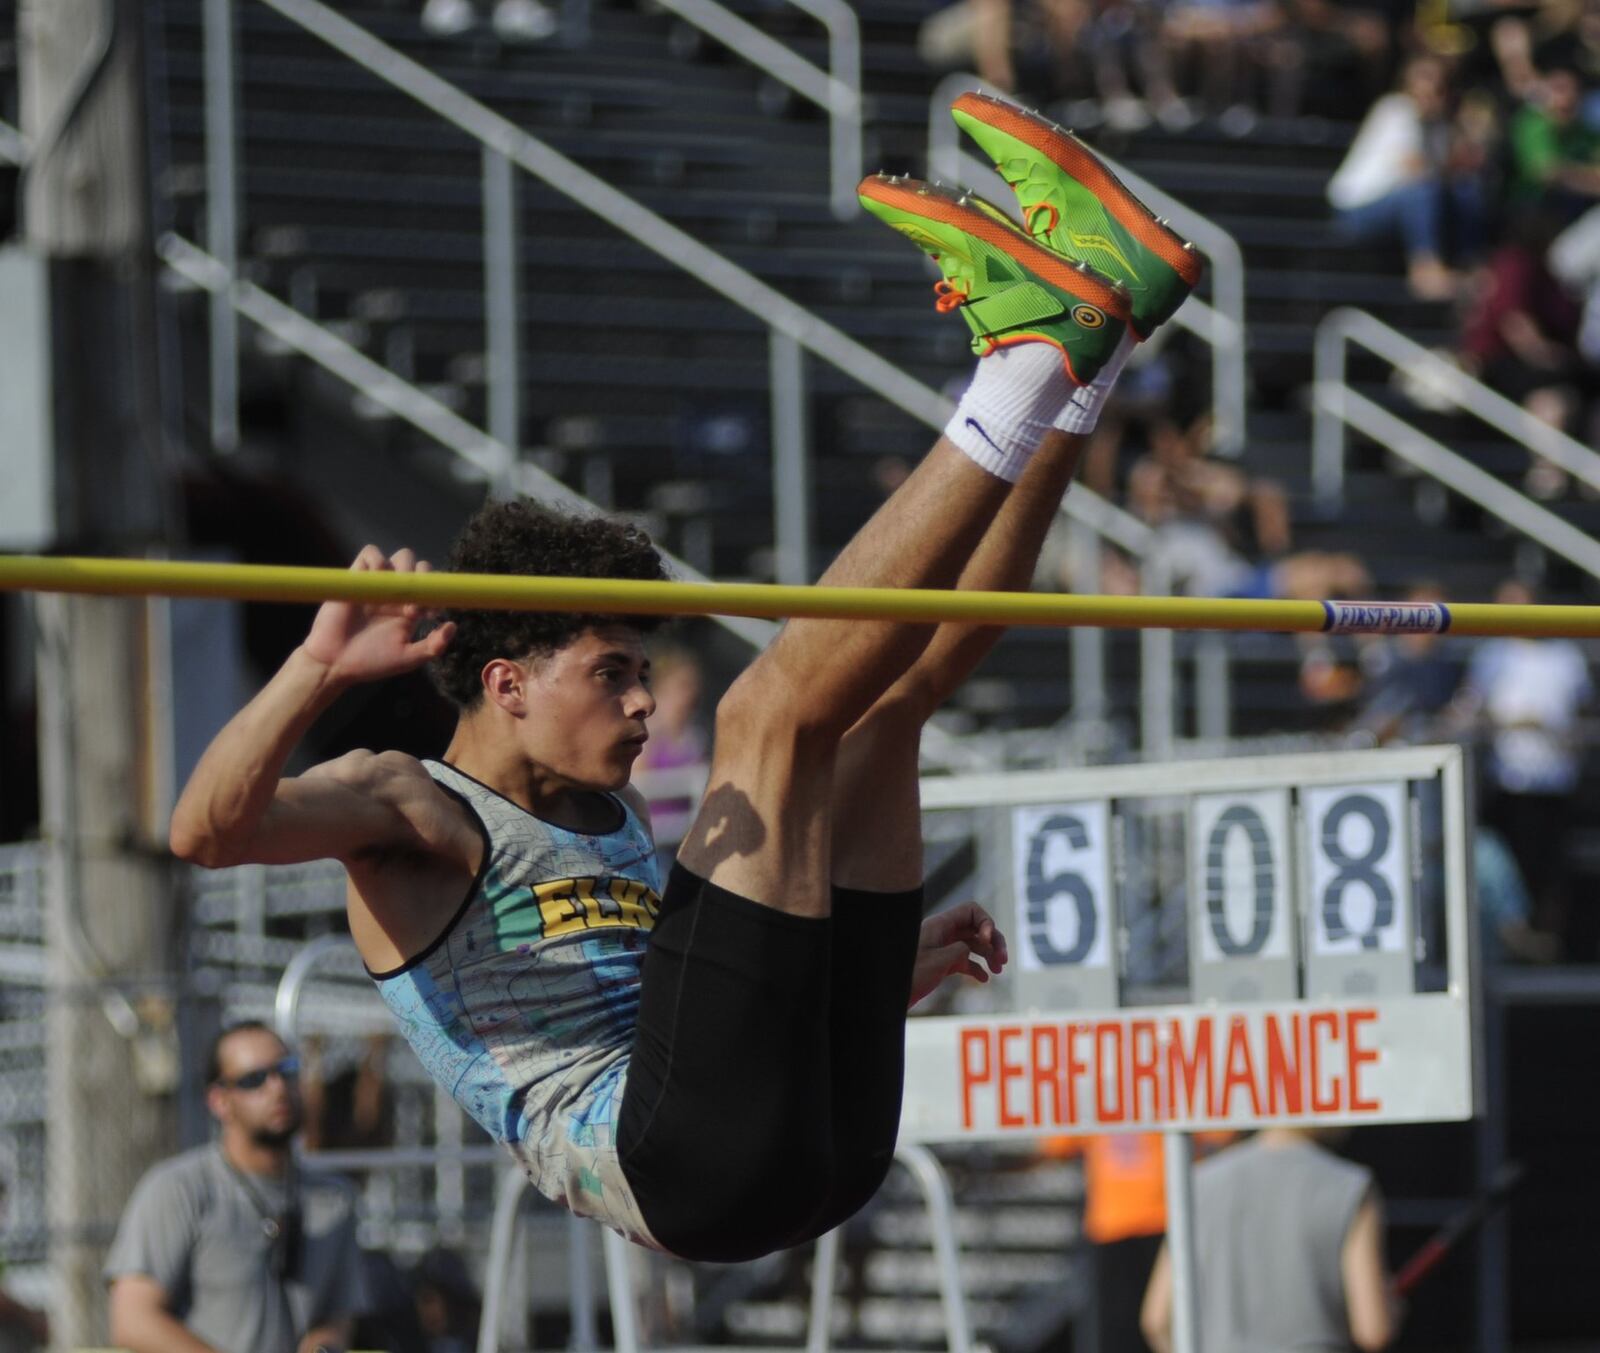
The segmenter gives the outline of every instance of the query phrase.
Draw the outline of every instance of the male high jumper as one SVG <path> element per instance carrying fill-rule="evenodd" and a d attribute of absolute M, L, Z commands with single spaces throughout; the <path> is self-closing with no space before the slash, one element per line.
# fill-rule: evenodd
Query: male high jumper
<path fill-rule="evenodd" d="M 554 1199 L 641 1242 L 692 1260 L 741 1261 L 818 1236 L 853 1214 L 883 1181 L 899 1129 L 906 1008 L 955 972 L 982 979 L 1006 962 L 1005 942 L 982 908 L 968 904 L 923 921 L 918 756 L 921 727 L 996 641 L 998 627 L 804 619 L 790 621 L 720 701 L 708 791 L 662 892 L 642 801 L 627 784 L 652 708 L 642 618 L 455 611 L 418 639 L 419 609 L 327 603 L 288 662 L 211 744 L 182 794 L 170 832 L 176 854 L 209 866 L 336 857 L 347 869 L 349 927 L 370 973 L 425 1066 Z M 1022 590 L 1102 404 L 1131 348 L 1174 311 L 1199 277 L 1200 260 L 1069 134 L 1000 100 L 966 94 L 952 110 L 1019 194 L 1028 232 L 979 199 L 883 175 L 862 183 L 862 203 L 937 260 L 939 307 L 965 316 L 982 360 L 943 437 L 825 573 L 822 586 Z M 487 507 L 469 524 L 451 559 L 457 571 L 654 579 L 663 575 L 655 548 L 634 528 L 506 503 Z M 313 719 L 348 686 L 430 663 L 461 716 L 442 761 L 361 751 L 283 779 L 285 762 Z M 425 569 L 406 549 L 388 558 L 369 545 L 355 569 Z"/>

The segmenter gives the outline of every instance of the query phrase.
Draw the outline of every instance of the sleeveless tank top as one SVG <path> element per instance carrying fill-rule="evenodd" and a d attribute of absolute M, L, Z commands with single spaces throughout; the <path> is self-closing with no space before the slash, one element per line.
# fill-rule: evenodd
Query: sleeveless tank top
<path fill-rule="evenodd" d="M 1201 1347 L 1239 1353 L 1343 1353 L 1352 1348 L 1341 1266 L 1344 1239 L 1374 1181 L 1370 1171 L 1309 1142 L 1270 1147 L 1253 1140 L 1220 1152 L 1195 1168 L 1194 1185 Z"/>
<path fill-rule="evenodd" d="M 659 878 L 652 838 L 630 807 L 614 797 L 617 825 L 605 834 L 583 834 L 545 822 L 447 763 L 424 761 L 431 778 L 470 809 L 485 838 L 484 860 L 464 902 L 439 939 L 403 967 L 371 976 L 424 1067 L 491 1136 L 509 1148 L 541 1193 L 576 1213 L 602 1221 L 638 1242 L 655 1247 L 618 1162 L 616 1133 L 638 1008 L 641 965 L 659 905 Z"/>

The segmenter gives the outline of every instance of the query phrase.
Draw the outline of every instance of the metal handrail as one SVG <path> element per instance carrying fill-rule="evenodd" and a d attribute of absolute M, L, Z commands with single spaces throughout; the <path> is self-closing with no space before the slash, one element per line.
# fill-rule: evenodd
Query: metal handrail
<path fill-rule="evenodd" d="M 715 0 L 658 0 L 658 4 L 712 37 L 826 111 L 830 118 L 830 204 L 835 217 L 848 220 L 860 212 L 856 189 L 862 174 L 863 104 L 861 90 L 861 45 L 859 23 L 853 8 L 843 0 L 788 0 L 822 24 L 828 32 L 830 71 L 823 71 Z"/>
<path fill-rule="evenodd" d="M 259 0 L 396 89 L 594 213 L 818 357 L 852 377 L 931 428 L 942 429 L 954 409 L 954 402 L 713 250 L 662 217 L 317 0 Z M 1067 499 L 1069 513 L 1133 553 L 1145 527 L 1135 518 L 1079 485 Z"/>
<path fill-rule="evenodd" d="M 1600 543 L 1539 504 L 1510 488 L 1466 459 L 1344 384 L 1318 382 L 1314 396 L 1317 413 L 1346 423 L 1379 442 L 1390 451 L 1592 577 L 1600 578 Z"/>
<path fill-rule="evenodd" d="M 275 994 L 273 1024 L 280 1037 L 287 1043 L 294 1043 L 298 1022 L 299 1008 L 304 989 L 313 971 L 333 954 L 354 951 L 354 943 L 348 936 L 330 933 L 310 940 L 294 957 L 284 970 Z"/>
<path fill-rule="evenodd" d="M 1215 446 L 1218 453 L 1233 456 L 1242 452 L 1246 438 L 1247 386 L 1244 261 L 1240 244 L 1226 229 L 1098 150 L 1099 157 L 1149 206 L 1198 247 L 1210 260 L 1212 304 L 1190 295 L 1173 319 L 1212 348 Z M 930 98 L 927 159 L 929 176 L 974 187 L 1010 212 L 1013 204 L 1010 189 L 987 162 L 963 151 L 960 130 L 948 113 L 949 104 L 961 93 L 971 91 L 1006 97 L 975 74 L 957 71 L 941 79 Z"/>
<path fill-rule="evenodd" d="M 27 158 L 27 149 L 25 140 L 19 129 L 0 119 L 0 161 L 18 167 L 23 165 Z"/>
<path fill-rule="evenodd" d="M 895 1147 L 894 1161 L 907 1170 L 922 1194 L 929 1218 L 949 1353 L 970 1353 L 974 1346 L 970 1317 L 961 1278 L 953 1196 L 947 1175 L 932 1152 L 920 1143 L 902 1141 Z M 524 1170 L 512 1169 L 503 1173 L 497 1191 L 484 1282 L 484 1301 L 476 1353 L 498 1353 L 498 1330 L 519 1202 L 532 1183 Z M 603 1250 L 616 1353 L 640 1353 L 639 1327 L 630 1272 L 631 1245 L 617 1232 L 602 1228 Z M 837 1229 L 818 1238 L 809 1310 L 811 1316 L 805 1353 L 829 1353 L 834 1274 L 840 1247 Z M 569 1251 L 576 1253 L 583 1244 L 584 1223 L 575 1220 L 569 1234 Z"/>
<path fill-rule="evenodd" d="M 512 460 L 510 449 L 474 427 L 438 401 L 369 358 L 329 331 L 250 283 L 236 282 L 228 288 L 226 270 L 211 256 L 175 234 L 166 234 L 158 244 L 158 253 L 177 275 L 209 292 L 228 290 L 235 310 L 278 340 L 343 380 L 364 397 L 395 414 L 488 475 L 511 460 L 514 490 L 587 516 L 597 511 L 595 505 L 532 463 Z M 933 763 L 971 769 L 978 763 L 956 738 L 931 724 L 924 727 L 923 752 Z M 715 616 L 712 620 L 758 649 L 764 648 L 779 628 L 771 622 L 745 617 Z M 702 574 L 664 549 L 659 551 L 677 576 L 694 581 L 710 581 Z"/>
<path fill-rule="evenodd" d="M 1343 306 L 1327 314 L 1319 324 L 1315 335 L 1314 378 L 1318 391 L 1346 386 L 1347 348 L 1356 344 L 1386 361 L 1397 370 L 1424 377 L 1457 406 L 1592 487 L 1600 488 L 1600 453 L 1541 420 L 1448 361 L 1362 310 Z M 1319 400 L 1313 430 L 1311 473 L 1316 497 L 1327 506 L 1342 505 L 1345 479 L 1346 439 L 1343 421 Z"/>
<path fill-rule="evenodd" d="M 230 288 L 227 271 L 216 259 L 178 235 L 168 234 L 158 242 L 158 255 L 183 279 L 208 292 L 230 291 L 237 312 L 283 343 L 347 382 L 363 396 L 413 425 L 489 477 L 499 474 L 509 461 L 515 490 L 585 516 L 597 512 L 595 505 L 529 461 L 512 460 L 511 449 L 481 431 L 438 401 L 358 351 L 329 330 L 312 321 L 252 283 L 235 281 Z M 778 628 L 770 622 L 737 617 L 716 617 L 724 627 L 761 649 Z M 710 581 L 686 563 L 662 550 L 675 575 L 689 580 Z"/>
<path fill-rule="evenodd" d="M 485 212 L 501 218 L 485 253 L 490 269 L 505 257 L 506 211 L 491 214 L 490 207 L 507 194 L 490 191 L 494 159 L 525 169 L 763 321 L 773 335 L 773 371 L 791 382 L 803 381 L 800 360 L 782 360 L 787 349 L 805 349 L 845 372 L 936 431 L 946 424 L 955 403 L 670 223 L 317 0 L 261 0 L 273 10 L 481 143 L 485 157 Z M 269 294 L 238 280 L 234 264 L 236 217 L 225 210 L 226 237 L 208 241 L 213 258 L 171 236 L 162 245 L 168 260 L 224 303 L 213 307 L 213 326 L 242 312 L 452 449 L 497 483 L 545 494 L 583 511 L 590 505 L 557 481 L 521 463 L 506 437 L 483 433 Z M 1149 528 L 1080 485 L 1066 500 L 1067 513 L 1131 555 L 1146 553 Z M 232 107 L 232 60 L 219 42 L 208 70 L 208 107 Z M 238 184 L 228 154 L 208 155 L 209 194 L 232 199 Z M 490 356 L 491 384 L 515 377 L 515 359 L 505 352 Z M 925 735 L 925 753 L 943 743 L 946 754 L 953 741 L 931 725 Z M 724 623 L 761 646 L 771 630 L 755 635 L 747 622 Z M 794 408 L 802 403 L 801 390 L 791 389 L 773 404 Z M 213 400 L 238 386 L 234 378 L 219 382 L 213 370 Z M 230 0 L 208 0 L 208 22 L 227 22 L 215 17 Z M 213 367 L 225 365 L 236 345 L 213 352 Z M 515 333 L 515 323 L 492 323 L 490 333 Z M 803 555 L 803 545 L 791 541 L 780 557 Z M 507 405 L 491 390 L 490 409 Z M 509 285 L 495 285 L 496 294 L 510 295 Z M 213 425 L 231 423 L 213 411 Z M 683 576 L 697 576 L 679 562 Z M 787 439 L 774 434 L 774 449 Z"/>

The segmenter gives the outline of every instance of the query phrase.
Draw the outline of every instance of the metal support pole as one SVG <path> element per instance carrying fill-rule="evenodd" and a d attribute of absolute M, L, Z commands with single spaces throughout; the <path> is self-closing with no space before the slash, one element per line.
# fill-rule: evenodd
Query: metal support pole
<path fill-rule="evenodd" d="M 1106 632 L 1099 627 L 1075 626 L 1069 631 L 1073 695 L 1072 719 L 1076 723 L 1088 725 L 1101 723 L 1107 715 L 1106 676 L 1107 647 Z M 1068 548 L 1072 589 L 1081 594 L 1098 594 L 1101 589 L 1101 539 L 1091 528 L 1074 519 L 1068 525 Z"/>
<path fill-rule="evenodd" d="M 465 1145 L 464 1130 L 465 1116 L 449 1092 L 441 1085 L 434 1085 L 433 1110 L 435 1141 L 442 1157 L 435 1168 L 435 1215 L 440 1243 L 459 1247 L 466 1232 L 466 1169 L 461 1159 L 450 1159 L 451 1155 L 459 1156 Z"/>
<path fill-rule="evenodd" d="M 778 583 L 802 585 L 812 582 L 810 564 L 809 440 L 804 355 L 797 341 L 773 328 L 769 332 L 774 502 L 775 572 Z"/>
<path fill-rule="evenodd" d="M 1175 647 L 1173 631 L 1164 629 L 1145 629 L 1140 632 L 1140 739 L 1141 753 L 1146 761 L 1158 761 L 1169 758 L 1174 740 L 1175 716 Z M 1170 577 L 1158 565 L 1147 561 L 1142 573 L 1142 592 L 1149 596 L 1165 596 L 1171 593 Z"/>
<path fill-rule="evenodd" d="M 570 1212 L 568 1218 L 569 1298 L 571 1329 L 569 1348 L 574 1353 L 591 1353 L 599 1347 L 595 1304 L 593 1260 L 591 1243 L 592 1224 Z"/>
<path fill-rule="evenodd" d="M 1319 506 L 1328 509 L 1340 507 L 1343 503 L 1347 432 L 1337 404 L 1347 384 L 1345 336 L 1336 313 L 1327 317 L 1317 328 L 1314 339 L 1313 412 L 1311 475 L 1314 494 Z"/>
<path fill-rule="evenodd" d="M 930 1221 L 938 1278 L 946 1321 L 947 1347 L 950 1353 L 971 1353 L 973 1345 L 972 1332 L 960 1272 L 953 1197 L 947 1177 L 937 1159 L 927 1147 L 913 1143 L 903 1143 L 896 1148 L 895 1159 L 909 1171 L 923 1193 Z"/>
<path fill-rule="evenodd" d="M 216 452 L 231 453 L 239 447 L 239 320 L 234 306 L 238 267 L 239 210 L 238 203 L 235 55 L 233 0 L 204 0 L 205 148 L 207 195 L 207 247 L 213 258 L 226 270 L 227 283 L 210 295 L 210 410 L 212 443 Z"/>
<path fill-rule="evenodd" d="M 498 1332 L 504 1301 L 519 1205 L 529 1181 L 522 1170 L 511 1168 L 503 1172 L 497 1191 L 484 1282 L 484 1295 L 476 1353 L 498 1353 Z"/>
<path fill-rule="evenodd" d="M 831 194 L 833 214 L 840 220 L 850 220 L 861 211 L 856 190 L 862 171 L 863 147 L 863 121 L 860 32 L 853 13 L 847 7 L 842 7 L 842 17 L 829 24 L 831 78 L 830 83 L 830 132 Z"/>
<path fill-rule="evenodd" d="M 298 951 L 286 966 L 279 982 L 274 1001 L 274 1027 L 280 1038 L 293 1047 L 297 1039 L 298 1012 L 303 991 L 312 971 L 331 953 L 354 948 L 348 936 L 329 933 L 310 940 Z"/>
<path fill-rule="evenodd" d="M 819 1238 L 814 1252 L 808 1335 L 806 1353 L 828 1353 L 831 1343 L 834 1291 L 840 1248 L 840 1230 L 836 1227 Z"/>
<path fill-rule="evenodd" d="M 1172 1347 L 1175 1353 L 1201 1353 L 1197 1304 L 1198 1291 L 1195 1244 L 1192 1182 L 1193 1146 L 1189 1134 L 1179 1131 L 1164 1132 L 1165 1189 L 1167 1212 L 1167 1242 L 1172 1275 Z"/>
<path fill-rule="evenodd" d="M 496 493 L 509 497 L 514 490 L 513 476 L 521 442 L 520 337 L 520 291 L 518 199 L 515 167 L 505 154 L 485 144 L 482 151 L 482 172 L 487 342 L 487 392 L 489 436 L 503 449 L 503 462 L 494 476 Z"/>
<path fill-rule="evenodd" d="M 1231 736 L 1231 672 L 1227 637 L 1222 633 L 1204 632 L 1199 636 L 1195 657 L 1197 732 L 1204 741 L 1224 742 Z"/>
<path fill-rule="evenodd" d="M 603 1239 L 608 1291 L 613 1327 L 613 1346 L 616 1353 L 639 1353 L 638 1321 L 631 1278 L 630 1243 L 615 1231 L 604 1229 Z"/>
<path fill-rule="evenodd" d="M 1489 991 L 1484 1000 L 1483 1032 L 1485 1075 L 1484 1113 L 1477 1132 L 1477 1181 L 1480 1194 L 1484 1192 L 1506 1159 L 1508 1132 L 1508 1069 L 1506 1057 L 1509 1012 L 1501 995 Z M 1477 1245 L 1477 1269 L 1478 1353 L 1505 1353 L 1509 1348 L 1509 1227 L 1504 1209 L 1489 1213 Z"/>

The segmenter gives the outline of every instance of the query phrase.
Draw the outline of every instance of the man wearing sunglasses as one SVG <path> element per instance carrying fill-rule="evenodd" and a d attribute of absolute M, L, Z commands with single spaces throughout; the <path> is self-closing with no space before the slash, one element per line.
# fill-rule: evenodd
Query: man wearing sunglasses
<path fill-rule="evenodd" d="M 189 1151 L 154 1167 L 137 1186 L 122 1219 L 104 1270 L 110 1283 L 111 1342 L 134 1353 L 341 1353 L 364 1303 L 352 1194 L 343 1181 L 297 1168 L 291 1145 L 303 1119 L 298 1061 L 271 1030 L 259 1022 L 244 1022 L 225 1029 L 214 1042 L 207 1066 L 207 1104 L 221 1128 L 218 1142 Z"/>

